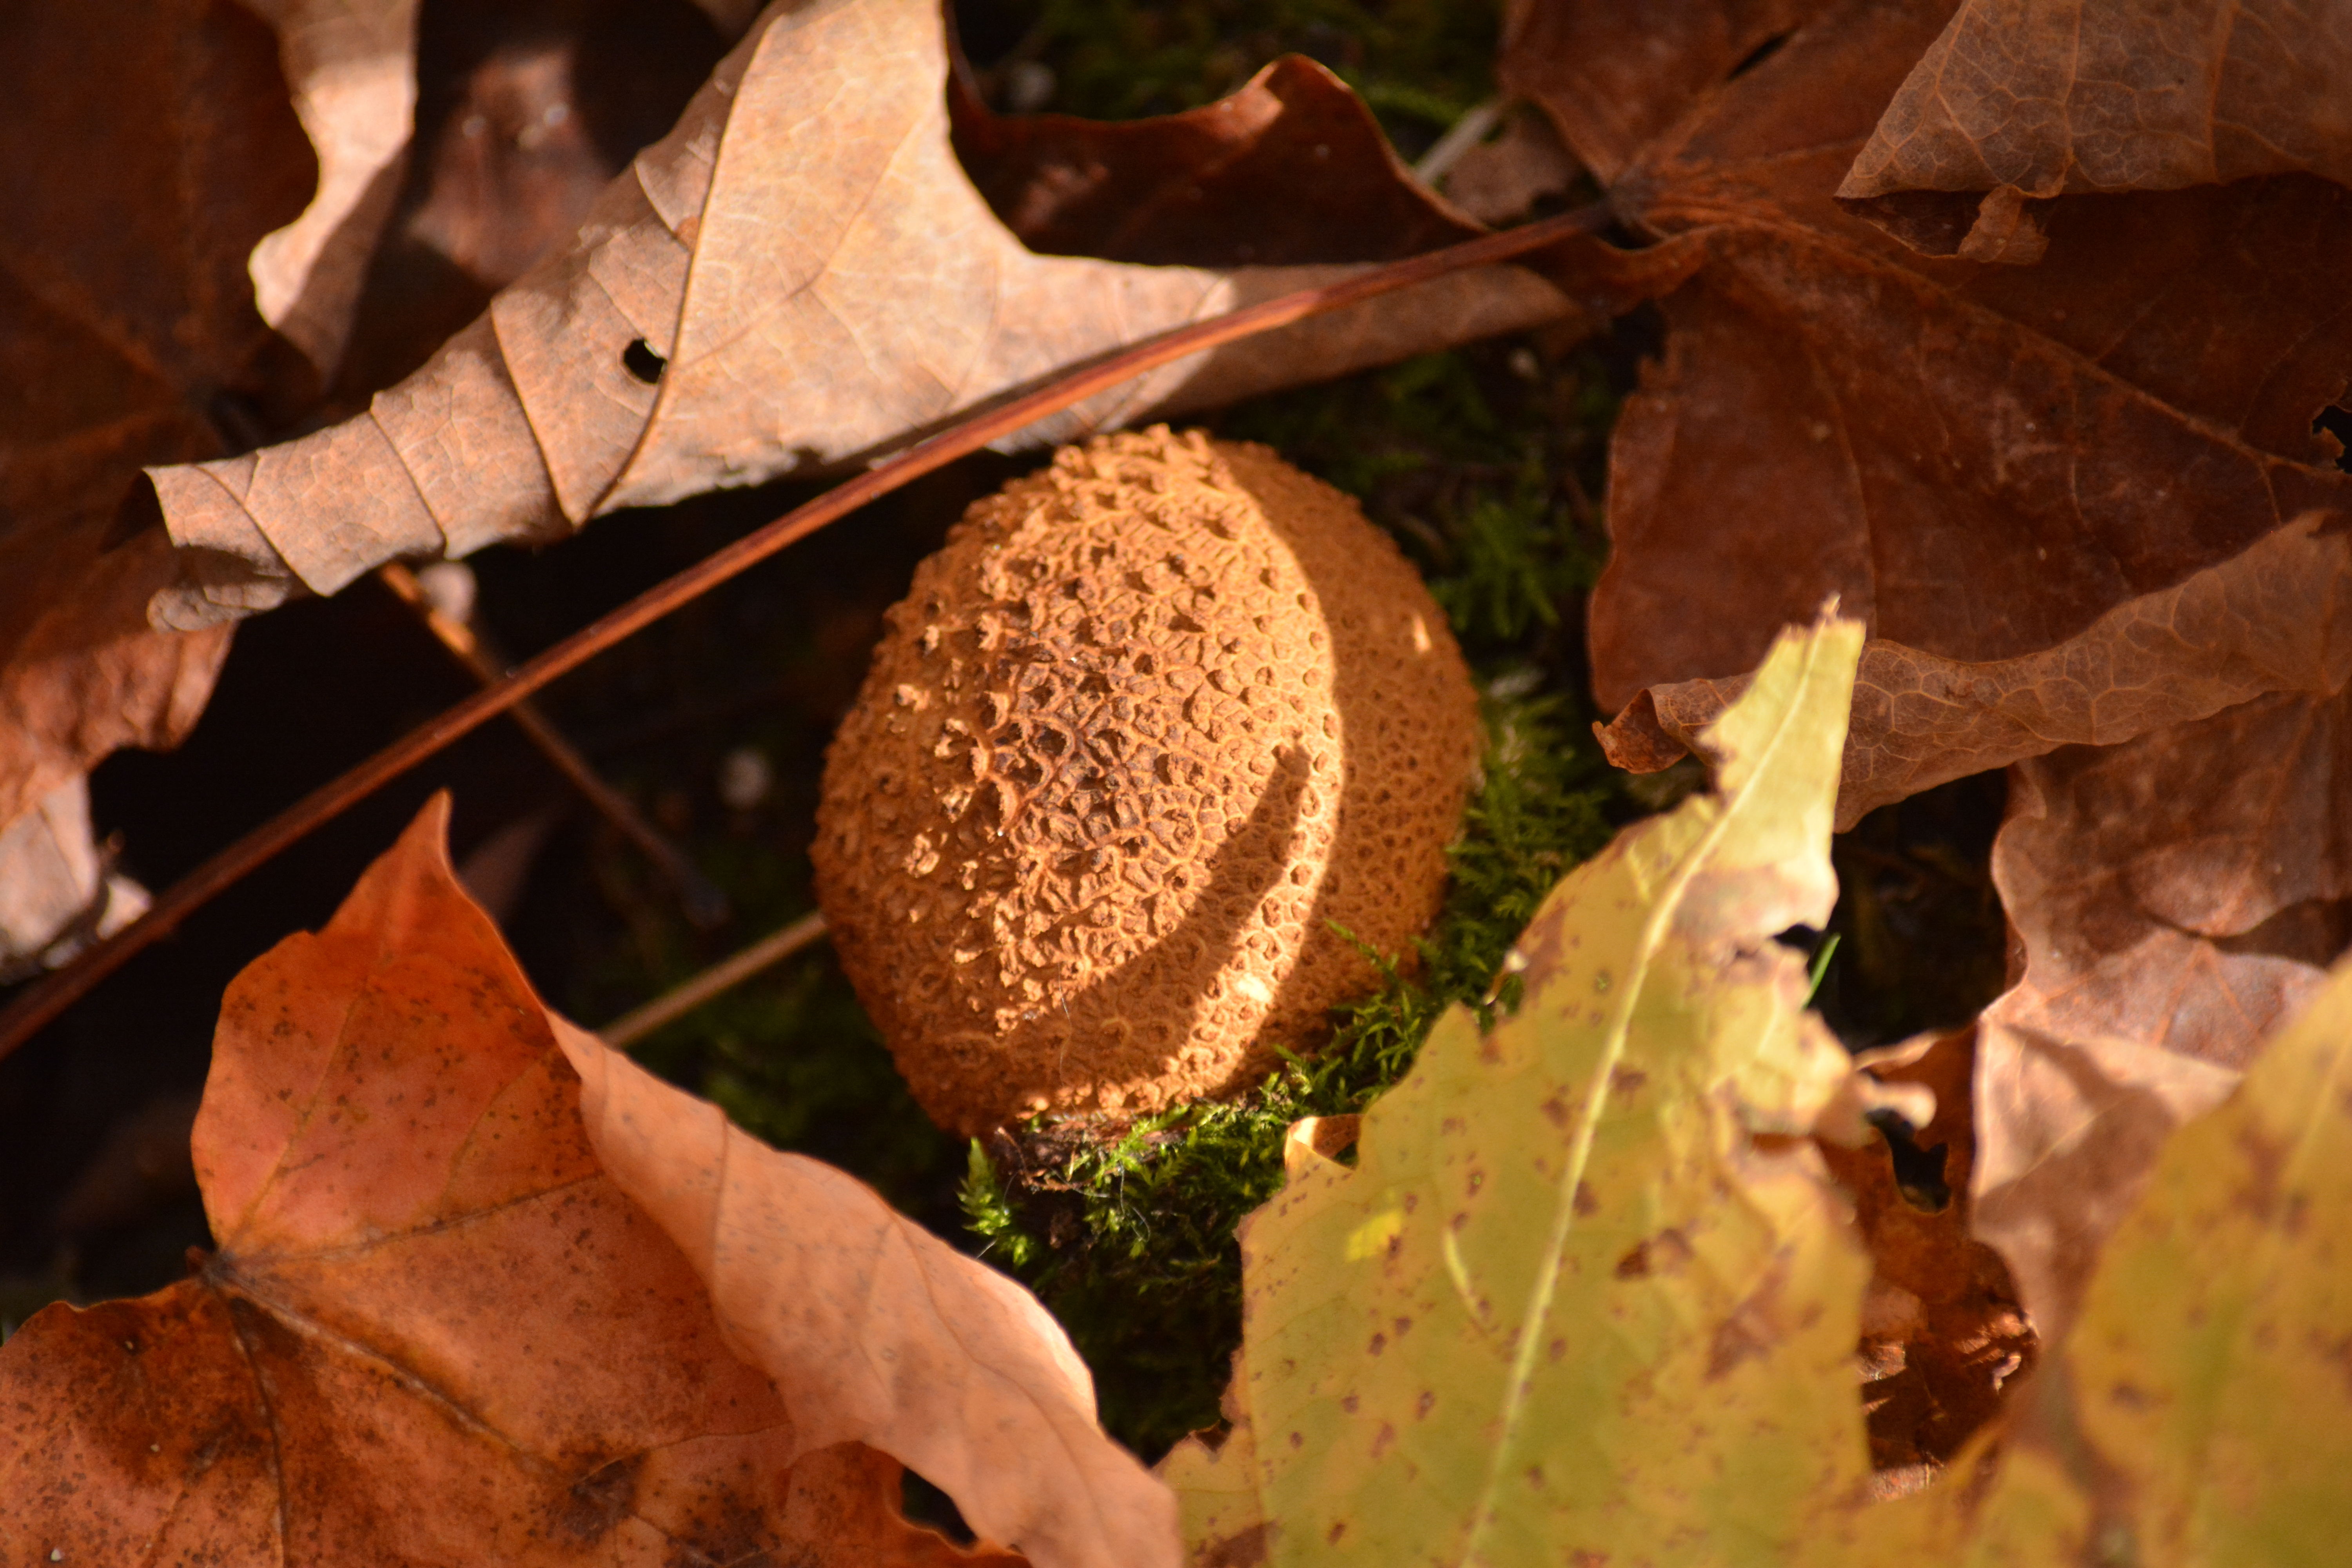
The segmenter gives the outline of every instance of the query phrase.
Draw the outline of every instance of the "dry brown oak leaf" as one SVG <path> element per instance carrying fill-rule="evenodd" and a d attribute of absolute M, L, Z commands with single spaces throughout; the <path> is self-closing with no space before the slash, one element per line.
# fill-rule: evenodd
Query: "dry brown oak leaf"
<path fill-rule="evenodd" d="M 994 396 L 1151 333 L 1345 274 L 1344 266 L 1147 266 L 1033 253 L 992 211 L 954 158 L 946 99 L 949 57 L 938 7 L 928 0 L 823 0 L 765 11 L 665 138 L 606 189 L 575 241 L 495 297 L 488 312 L 358 419 L 242 458 L 157 469 L 154 479 L 187 575 L 154 602 L 160 621 L 192 626 L 270 606 L 299 587 L 331 593 L 376 563 L 397 556 L 462 555 L 497 540 L 548 537 L 608 510 L 866 460 Z M 1331 314 L 1166 367 L 1034 426 L 1026 438 L 1051 442 L 1577 312 L 1565 297 L 1527 270 L 1496 267 L 1437 280 L 1400 298 Z M 1310 159 L 1295 189 L 1320 178 Z"/>
<path fill-rule="evenodd" d="M 549 1016 L 484 915 L 458 889 L 445 851 L 446 801 L 436 800 L 365 877 L 325 931 L 290 937 L 232 984 L 194 1138 L 194 1162 L 219 1248 L 184 1281 L 140 1300 L 46 1309 L 0 1351 L 0 1561 L 355 1564 L 795 1562 L 950 1565 L 976 1560 L 898 1513 L 898 1463 L 851 1440 L 832 1387 L 781 1381 L 734 1354 L 693 1261 L 600 1165 L 599 1136 L 582 1112 L 612 1101 L 583 1089 Z M 770 1217 L 803 1234 L 870 1235 L 880 1200 L 844 1178 L 823 1203 Z M 938 1307 L 892 1298 L 887 1279 L 870 1297 L 809 1296 L 811 1318 Z M 929 1281 L 952 1311 L 955 1281 Z"/>
<path fill-rule="evenodd" d="M 1840 195 L 1865 199 L 1915 192 L 1989 193 L 2006 188 L 2017 196 L 2167 189 L 2305 171 L 2352 185 L 2352 102 L 2343 89 L 2352 78 L 2352 8 L 2336 0 L 2200 0 L 2166 6 L 2126 0 L 1967 0 L 1911 72 L 1843 184 Z"/>
<path fill-rule="evenodd" d="M 122 508 L 142 464 L 204 458 L 234 447 L 309 395 L 309 368 L 256 312 L 247 258 L 257 242 L 302 212 L 315 166 L 279 71 L 279 42 L 265 21 L 234 0 L 157 0 L 96 7 L 70 0 L 20 0 L 0 10 L 0 828 L 120 747 L 174 745 L 198 717 L 228 644 L 224 631 L 158 632 L 148 625 L 147 600 L 175 574 L 166 534 Z"/>
<path fill-rule="evenodd" d="M 2332 690 L 2345 673 L 2323 624 L 2347 584 L 2337 524 L 2352 513 L 2352 478 L 2336 468 L 2336 443 L 2312 425 L 2352 375 L 2352 311 L 2342 300 L 2340 258 L 2352 251 L 2352 192 L 2304 174 L 2165 192 L 2063 197 L 2032 217 L 2047 247 L 2034 266 L 1925 256 L 1840 205 L 1835 194 L 1888 102 L 1945 26 L 1943 0 L 1823 7 L 1748 68 L 1714 83 L 1644 145 L 1579 144 L 1600 110 L 1579 95 L 1631 79 L 1634 61 L 1587 57 L 1571 71 L 1524 53 L 1548 38 L 1642 39 L 1581 21 L 1584 0 L 1543 0 L 1513 35 L 1503 74 L 1541 98 L 1573 150 L 1597 167 L 1618 161 L 1610 199 L 1655 246 L 1628 260 L 1651 271 L 1669 330 L 1664 351 L 1626 405 L 1612 443 L 1609 512 L 1613 554 L 1592 598 L 1590 631 L 1598 698 L 1625 714 L 1608 739 L 1630 766 L 1669 762 L 1721 693 L 1674 683 L 1740 678 L 1783 624 L 1807 619 L 1830 595 L 1870 625 L 1839 816 L 2070 742 L 2115 742 L 2276 689 Z M 1764 27 L 1727 0 L 1703 58 L 1723 65 Z"/>

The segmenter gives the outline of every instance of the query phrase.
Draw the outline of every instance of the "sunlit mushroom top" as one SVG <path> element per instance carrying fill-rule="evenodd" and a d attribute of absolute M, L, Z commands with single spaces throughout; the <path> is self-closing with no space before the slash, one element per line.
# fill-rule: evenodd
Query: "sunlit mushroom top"
<path fill-rule="evenodd" d="M 1046 469 L 978 504 L 917 574 L 830 753 L 815 854 L 820 889 L 845 963 L 927 1109 L 945 1124 L 973 1131 L 1035 1110 L 1143 1109 L 1255 1082 L 1279 1044 L 1310 1047 L 1325 1031 L 1324 1012 L 1371 981 L 1369 961 L 1329 928 L 1336 921 L 1381 952 L 1401 952 L 1434 911 L 1477 742 L 1475 698 L 1442 617 L 1410 566 L 1348 498 L 1289 468 L 1267 450 L 1154 430 L 1063 450 Z"/>

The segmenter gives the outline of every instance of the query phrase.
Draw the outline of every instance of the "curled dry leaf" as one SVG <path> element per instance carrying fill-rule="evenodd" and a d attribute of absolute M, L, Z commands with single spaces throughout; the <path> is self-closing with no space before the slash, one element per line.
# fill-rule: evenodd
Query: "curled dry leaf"
<path fill-rule="evenodd" d="M 307 393 L 307 372 L 255 311 L 246 259 L 256 241 L 301 211 L 314 167 L 278 71 L 278 42 L 264 21 L 231 0 L 146 0 L 136 5 L 89 6 L 72 0 L 26 0 L 0 17 L 0 827 L 122 745 L 172 746 L 195 721 L 228 647 L 223 632 L 158 633 L 148 625 L 146 601 L 175 574 L 165 534 L 121 510 L 140 465 L 213 456 Z M 110 90 L 90 92 L 90 62 L 105 61 Z"/>
<path fill-rule="evenodd" d="M 1517 947 L 1525 1000 L 1486 1033 L 1460 1008 L 1441 1022 L 1407 1078 L 1364 1113 L 1352 1170 L 1300 1145 L 1290 1182 L 1244 1229 L 1244 1342 L 1235 1366 L 1236 1428 L 1218 1453 L 1182 1445 L 1164 1468 L 1183 1497 L 1196 1562 L 1272 1562 L 1718 1563 L 1731 1539 L 1754 1561 L 1775 1560 L 1863 1493 L 1867 1464 L 1853 1362 L 1867 1265 L 1805 1131 L 1840 1089 L 1847 1058 L 1803 1006 L 1803 965 L 1772 933 L 1826 917 L 1835 891 L 1828 858 L 1830 815 L 1861 628 L 1832 621 L 1786 638 L 1717 730 L 1719 790 L 1633 827 L 1554 891 Z"/>
<path fill-rule="evenodd" d="M 2352 76 L 2352 10 L 2323 0 L 2207 0 L 2159 7 L 2122 0 L 1967 0 L 1913 68 L 1840 187 L 1841 197 L 1871 198 L 1912 192 L 1983 193 L 2007 187 L 2024 195 L 2168 189 L 2301 171 L 2352 185 L 2352 118 L 2342 87 Z"/>
<path fill-rule="evenodd" d="M 732 1355 L 689 1260 L 598 1166 L 554 1026 L 487 919 L 457 887 L 443 844 L 446 801 L 436 801 L 369 872 L 322 932 L 292 936 L 237 978 L 226 996 L 193 1153 L 217 1250 L 184 1281 L 139 1300 L 45 1309 L 0 1349 L 0 1559 L 14 1563 L 423 1563 L 474 1561 L 553 1565 L 645 1559 L 736 1562 L 759 1552 L 810 1563 L 950 1564 L 966 1557 L 897 1513 L 898 1465 L 855 1443 L 816 1447 L 768 1377 Z"/>
<path fill-rule="evenodd" d="M 1853 735 L 1844 759 L 1838 813 L 1842 829 L 1880 806 L 1943 783 L 2065 744 L 2109 744 L 2210 716 L 2269 692 L 2334 694 L 2352 680 L 2352 539 L 2315 512 L 2303 516 L 2172 588 L 2125 601 L 2064 644 L 2011 658 L 1976 662 L 1941 658 L 1883 639 L 1865 645 L 1856 687 Z M 1675 682 L 1645 689 L 1599 734 L 1612 760 L 1636 772 L 1655 771 L 1698 746 L 1698 735 L 1746 686 L 1747 676 Z"/>
<path fill-rule="evenodd" d="M 602 1165 L 680 1246 L 708 1289 L 729 1344 L 775 1381 L 803 1447 L 855 1440 L 894 1454 L 945 1490 L 982 1538 L 1014 1545 L 1042 1568 L 1123 1563 L 1164 1568 L 1178 1562 L 1174 1503 L 1167 1489 L 1096 1426 L 1091 1378 L 1060 1328 L 1027 1290 L 921 1230 L 851 1177 L 819 1162 L 771 1150 L 730 1125 L 717 1108 L 659 1081 L 583 1031 L 559 1024 L 563 1049 L 582 1077 L 582 1112 Z"/>
<path fill-rule="evenodd" d="M 2352 245 L 2352 192 L 2302 174 L 2157 193 L 2064 197 L 2037 210 L 2038 264 L 1925 257 L 1839 205 L 1834 193 L 1948 13 L 1937 0 L 1825 7 L 1766 58 L 1700 96 L 1678 122 L 1638 149 L 1579 141 L 1613 110 L 1585 100 L 1634 75 L 1631 60 L 1587 58 L 1565 74 L 1539 60 L 1512 60 L 1588 164 L 1620 161 L 1612 200 L 1658 244 L 1643 254 L 1670 330 L 1664 353 L 1627 404 L 1612 445 L 1609 516 L 1614 552 L 1591 602 L 1596 694 L 1614 710 L 1652 689 L 1658 723 L 1637 707 L 1621 756 L 1667 761 L 1705 714 L 1662 687 L 1750 669 L 1777 630 L 1832 594 L 1871 626 L 1846 819 L 1870 804 L 2073 741 L 2114 742 L 2257 696 L 2283 647 L 2278 625 L 2246 612 L 2266 601 L 2333 592 L 2303 575 L 2338 552 L 2328 531 L 2352 510 L 2352 479 L 2336 468 L 2336 443 L 2312 425 L 2352 374 L 2352 317 L 2340 310 L 2337 258 Z M 1577 0 L 1545 0 L 1554 31 L 1604 39 Z M 1725 4 L 1699 56 L 1722 60 L 1747 9 Z M 2314 631 L 2291 679 L 2307 682 L 2333 658 Z M 1512 36 L 1522 52 L 1550 34 L 1530 21 Z M 2178 636 L 2167 617 L 2185 608 L 2202 619 Z"/>
<path fill-rule="evenodd" d="M 284 76 L 318 162 L 317 188 L 296 221 L 264 237 L 252 249 L 249 266 L 259 315 L 308 357 L 322 384 L 331 381 L 341 358 L 370 259 L 394 205 L 404 169 L 415 100 L 415 37 L 418 0 L 244 0 L 277 28 Z"/>
<path fill-rule="evenodd" d="M 91 826 L 88 779 L 77 773 L 0 830 L 0 984 L 8 984 L 66 962 L 94 940 L 110 934 L 146 910 L 150 899 L 140 884 L 111 871 L 110 855 L 97 845 Z"/>
<path fill-rule="evenodd" d="M 495 540 L 547 536 L 607 510 L 866 459 L 985 400 L 1152 332 L 1340 275 L 1333 267 L 1150 267 L 1033 254 L 988 208 L 953 157 L 944 91 L 949 62 L 938 8 L 927 0 L 825 0 L 766 11 L 666 138 L 606 189 L 575 242 L 496 297 L 489 312 L 356 420 L 244 458 L 156 470 L 155 481 L 188 576 L 155 602 L 162 620 L 194 626 L 269 606 L 299 585 L 329 593 L 395 555 L 463 554 Z M 1033 437 L 1056 441 L 1150 414 L 1204 405 L 1570 313 L 1569 301 L 1529 272 L 1502 267 L 1439 279 L 1397 300 L 1330 315 L 1173 365 L 1041 424 Z"/>

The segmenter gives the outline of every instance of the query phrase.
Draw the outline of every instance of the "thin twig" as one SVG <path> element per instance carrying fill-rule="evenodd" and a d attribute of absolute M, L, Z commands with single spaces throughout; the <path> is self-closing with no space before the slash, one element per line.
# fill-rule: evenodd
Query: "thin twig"
<path fill-rule="evenodd" d="M 690 922 L 706 930 L 724 922 L 729 910 L 726 896 L 617 789 L 606 781 L 532 702 L 519 700 L 506 712 L 538 750 L 600 815 L 641 851 L 673 887 Z M 510 673 L 486 647 L 471 626 L 432 603 L 415 574 L 406 565 L 394 562 L 378 568 L 377 577 L 416 615 L 436 638 L 485 688 L 493 687 Z"/>
<path fill-rule="evenodd" d="M 0 1058 L 4 1058 L 117 969 L 251 870 L 386 784 L 599 653 L 815 531 L 913 480 L 1127 380 L 1182 358 L 1464 269 L 1521 257 L 1607 227 L 1614 216 L 1605 203 L 1374 268 L 1331 284 L 1298 291 L 1156 336 L 977 413 L 708 556 L 524 663 L 498 683 L 454 705 L 214 856 L 159 897 L 145 915 L 29 989 L 0 1014 Z"/>
<path fill-rule="evenodd" d="M 1500 119 L 1506 104 L 1499 99 L 1490 99 L 1465 111 L 1411 168 L 1415 178 L 1433 187 L 1438 185 L 1470 150 L 1481 142 Z"/>
<path fill-rule="evenodd" d="M 698 974 L 674 989 L 622 1016 L 598 1032 L 606 1045 L 619 1050 L 698 1007 L 749 978 L 814 943 L 827 932 L 823 913 L 811 913 Z"/>

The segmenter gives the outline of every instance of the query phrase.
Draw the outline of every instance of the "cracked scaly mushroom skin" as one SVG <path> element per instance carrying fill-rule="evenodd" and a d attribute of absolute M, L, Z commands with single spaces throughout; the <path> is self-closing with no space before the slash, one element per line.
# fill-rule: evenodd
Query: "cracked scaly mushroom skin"
<path fill-rule="evenodd" d="M 894 609 L 861 693 L 829 750 L 814 855 L 818 891 L 841 961 L 921 1104 L 945 1128 L 974 1134 L 1036 1111 L 1142 1110 L 1249 1088 L 1276 1061 L 1276 1045 L 1309 1049 L 1328 1035 L 1328 1009 L 1375 986 L 1377 971 L 1334 922 L 1380 952 L 1404 955 L 1436 911 L 1480 740 L 1475 691 L 1442 616 L 1409 563 L 1350 500 L 1262 448 L 1155 428 L 1063 449 L 1046 468 L 974 505 Z"/>

